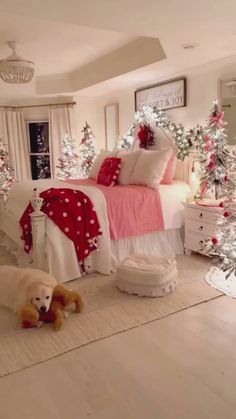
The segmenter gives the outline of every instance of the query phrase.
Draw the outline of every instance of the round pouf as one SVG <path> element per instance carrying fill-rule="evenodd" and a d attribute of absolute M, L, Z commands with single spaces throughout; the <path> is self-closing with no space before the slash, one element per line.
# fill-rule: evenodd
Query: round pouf
<path fill-rule="evenodd" d="M 128 293 L 141 296 L 154 297 L 161 297 L 171 292 L 176 288 L 178 276 L 176 262 L 174 258 L 162 258 L 155 256 L 146 256 L 144 255 L 136 254 L 130 256 L 123 260 L 117 270 L 117 285 L 119 289 Z"/>

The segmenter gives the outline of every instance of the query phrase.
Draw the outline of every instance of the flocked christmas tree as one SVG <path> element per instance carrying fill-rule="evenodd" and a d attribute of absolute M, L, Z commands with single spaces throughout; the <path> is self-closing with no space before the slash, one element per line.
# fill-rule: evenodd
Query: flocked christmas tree
<path fill-rule="evenodd" d="M 224 184 L 222 188 L 225 196 L 220 206 L 222 209 L 217 222 L 218 227 L 216 232 L 212 238 L 207 241 L 204 249 L 205 253 L 212 257 L 214 264 L 218 266 L 225 274 L 225 278 L 228 279 L 231 275 L 236 281 L 236 155 L 232 153 L 227 158 L 227 168 L 229 175 L 228 179 Z"/>
<path fill-rule="evenodd" d="M 74 178 L 79 178 L 80 173 L 79 168 L 79 158 L 76 152 L 76 144 L 74 139 L 72 139 L 67 132 L 63 140 L 62 148 L 61 152 L 61 156 L 59 159 L 59 164 L 57 167 L 59 170 L 57 174 L 57 178 L 65 180 L 65 179 Z"/>
<path fill-rule="evenodd" d="M 215 199 L 221 198 L 224 189 L 224 185 L 228 178 L 228 166 L 227 161 L 229 153 L 227 146 L 227 135 L 224 127 L 223 116 L 224 114 L 219 109 L 217 101 L 215 101 L 209 118 L 206 126 L 200 134 L 198 138 L 199 142 L 198 146 L 200 167 L 200 184 L 199 197 L 203 198 L 208 192 L 213 190 Z"/>
<path fill-rule="evenodd" d="M 13 170 L 10 165 L 8 158 L 8 153 L 4 146 L 2 142 L 2 140 L 0 140 L 0 194 L 6 199 L 11 186 L 14 182 L 15 181 L 14 179 Z"/>
<path fill-rule="evenodd" d="M 82 131 L 83 135 L 83 137 L 80 144 L 81 164 L 81 173 L 84 178 L 87 178 L 89 174 L 95 158 L 95 149 L 94 138 L 95 138 L 90 126 L 86 121 L 85 125 Z"/>

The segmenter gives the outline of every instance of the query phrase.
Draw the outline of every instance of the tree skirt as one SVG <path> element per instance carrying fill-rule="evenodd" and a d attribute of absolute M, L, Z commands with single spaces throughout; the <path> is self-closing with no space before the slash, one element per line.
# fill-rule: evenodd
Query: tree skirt
<path fill-rule="evenodd" d="M 231 297 L 236 298 L 236 276 L 232 273 L 228 279 L 224 278 L 226 277 L 226 273 L 216 267 L 212 267 L 206 275 L 205 279 L 207 283 L 218 290 Z"/>

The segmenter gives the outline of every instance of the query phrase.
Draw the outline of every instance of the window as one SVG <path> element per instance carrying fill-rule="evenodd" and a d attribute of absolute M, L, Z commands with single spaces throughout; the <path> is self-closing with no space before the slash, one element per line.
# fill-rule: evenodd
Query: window
<path fill-rule="evenodd" d="M 49 122 L 28 122 L 29 141 L 29 145 L 31 166 L 32 180 L 40 179 L 45 179 L 51 177 L 50 163 L 49 135 Z"/>

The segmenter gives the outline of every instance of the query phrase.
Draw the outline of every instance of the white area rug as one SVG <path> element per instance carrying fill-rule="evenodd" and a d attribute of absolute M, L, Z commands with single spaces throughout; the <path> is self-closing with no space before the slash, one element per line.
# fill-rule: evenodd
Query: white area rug
<path fill-rule="evenodd" d="M 208 284 L 230 297 L 236 298 L 236 276 L 232 273 L 228 279 L 225 278 L 226 276 L 225 272 L 216 267 L 211 267 L 205 278 Z"/>
<path fill-rule="evenodd" d="M 119 291 L 116 286 L 115 275 L 105 276 L 93 274 L 70 283 L 70 288 L 77 289 L 83 296 L 85 303 L 85 311 L 80 314 L 71 314 L 65 322 L 63 329 L 59 332 L 54 332 L 51 325 L 45 325 L 40 329 L 21 329 L 16 317 L 12 312 L 2 308 L 0 310 L 0 377 L 37 364 L 92 342 L 164 317 L 197 304 L 219 297 L 221 293 L 211 287 L 205 282 L 204 278 L 209 268 L 209 261 L 201 256 L 181 256 L 177 258 L 179 275 L 179 286 L 174 293 L 161 298 L 149 298 L 130 296 Z M 14 258 L 1 252 L 0 257 L 0 264 L 14 264 Z"/>

